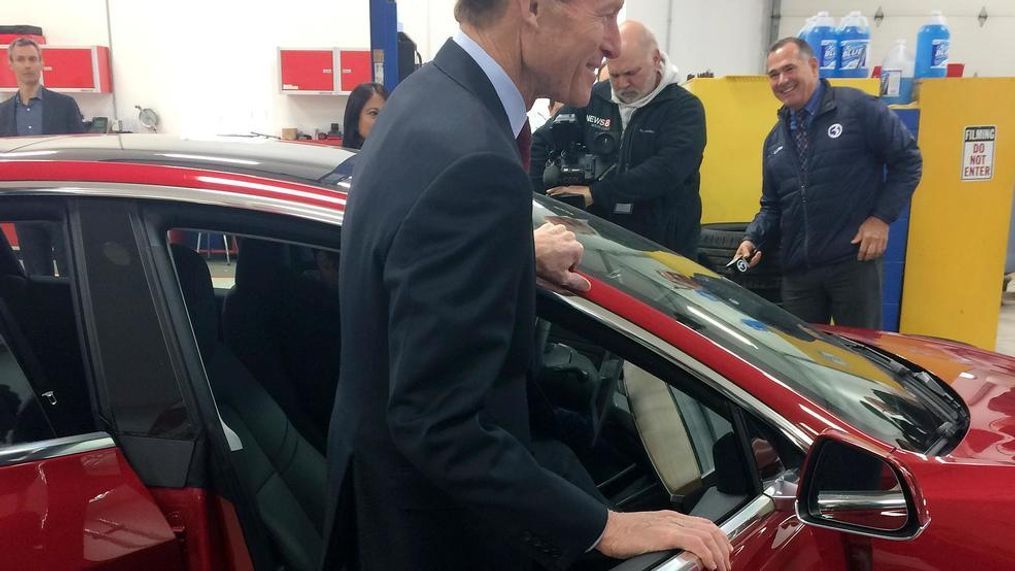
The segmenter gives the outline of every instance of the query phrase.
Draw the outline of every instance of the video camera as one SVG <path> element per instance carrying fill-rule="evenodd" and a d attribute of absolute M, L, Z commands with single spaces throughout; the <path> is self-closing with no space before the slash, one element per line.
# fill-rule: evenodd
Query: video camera
<path fill-rule="evenodd" d="M 551 126 L 551 133 L 553 144 L 543 175 L 544 188 L 551 188 L 561 186 L 587 186 L 591 183 L 601 179 L 615 166 L 615 162 L 607 159 L 617 151 L 618 143 L 617 138 L 611 131 L 602 131 L 594 137 L 590 146 L 586 146 L 583 140 L 581 125 L 574 113 L 557 114 Z"/>

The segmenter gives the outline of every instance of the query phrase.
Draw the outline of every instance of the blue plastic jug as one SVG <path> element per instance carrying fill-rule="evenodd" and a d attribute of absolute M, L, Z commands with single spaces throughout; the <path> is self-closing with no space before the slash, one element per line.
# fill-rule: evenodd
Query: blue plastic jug
<path fill-rule="evenodd" d="M 836 77 L 836 71 L 838 64 L 838 36 L 834 20 L 827 11 L 822 11 L 809 20 L 802 37 L 811 47 L 819 64 L 819 76 L 823 78 Z"/>
<path fill-rule="evenodd" d="M 929 21 L 920 28 L 917 38 L 917 45 L 915 61 L 915 77 L 919 78 L 932 77 L 946 77 L 950 43 L 950 32 L 944 17 L 940 11 L 933 11 Z"/>
<path fill-rule="evenodd" d="M 838 31 L 839 57 L 837 76 L 847 78 L 865 78 L 869 76 L 868 57 L 870 38 L 870 29 L 866 18 L 858 11 L 853 11 L 846 15 L 841 21 Z"/>

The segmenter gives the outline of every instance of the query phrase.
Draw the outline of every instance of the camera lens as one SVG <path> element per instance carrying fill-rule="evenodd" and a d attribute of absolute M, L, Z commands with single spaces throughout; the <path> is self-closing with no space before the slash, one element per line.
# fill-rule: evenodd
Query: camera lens
<path fill-rule="evenodd" d="M 602 132 L 595 136 L 593 140 L 593 153 L 602 156 L 611 155 L 616 151 L 617 145 L 617 138 L 610 132 Z"/>

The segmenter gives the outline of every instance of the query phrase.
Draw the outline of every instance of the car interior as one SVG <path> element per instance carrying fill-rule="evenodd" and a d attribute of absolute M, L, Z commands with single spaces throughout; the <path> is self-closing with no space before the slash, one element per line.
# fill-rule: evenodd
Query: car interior
<path fill-rule="evenodd" d="M 339 337 L 337 295 L 323 280 L 322 251 L 337 265 L 338 252 L 250 236 L 239 238 L 234 286 L 213 288 L 206 256 L 183 244 L 171 244 L 173 260 L 210 383 L 226 426 L 235 432 L 243 446 L 231 453 L 234 466 L 272 539 L 280 562 L 293 569 L 313 568 L 321 548 L 325 467 L 323 440 L 338 378 Z M 541 357 L 529 390 L 535 456 L 562 444 L 577 458 L 594 489 L 578 484 L 616 511 L 670 509 L 719 521 L 757 494 L 729 410 L 719 400 L 686 393 L 676 386 L 699 384 L 686 372 L 659 364 L 604 326 L 570 314 L 549 295 L 541 295 L 537 342 Z M 619 562 L 591 555 L 575 567 L 613 569 Z M 639 364 L 624 358 L 629 350 Z M 661 381 L 662 370 L 674 384 Z"/>
<path fill-rule="evenodd" d="M 255 524 L 270 540 L 274 563 L 290 569 L 315 569 L 322 549 L 326 502 L 325 437 L 338 378 L 340 346 L 339 311 L 336 284 L 339 253 L 335 248 L 251 235 L 239 236 L 232 281 L 213 280 L 211 268 L 221 269 L 222 262 L 178 239 L 179 232 L 163 232 L 195 341 L 230 444 L 229 458 L 245 497 L 259 520 Z M 564 448 L 582 465 L 574 483 L 616 511 L 669 509 L 720 521 L 760 492 L 755 474 L 774 474 L 799 463 L 774 435 L 707 389 L 690 373 L 662 359 L 602 323 L 575 311 L 553 294 L 541 293 L 538 301 L 537 358 L 529 388 L 534 454 L 541 462 L 545 451 Z M 69 276 L 26 275 L 17 250 L 0 234 L 0 338 L 6 341 L 0 367 L 14 356 L 32 382 L 35 407 L 22 406 L 21 431 L 36 427 L 28 440 L 95 430 Z M 574 566 L 581 569 L 640 568 L 665 560 L 665 553 L 635 564 L 609 560 L 592 553 Z M 54 416 L 67 426 L 49 426 L 39 407 L 76 407 L 77 413 Z M 758 444 L 777 453 L 758 455 Z M 547 459 L 547 470 L 558 469 Z"/>

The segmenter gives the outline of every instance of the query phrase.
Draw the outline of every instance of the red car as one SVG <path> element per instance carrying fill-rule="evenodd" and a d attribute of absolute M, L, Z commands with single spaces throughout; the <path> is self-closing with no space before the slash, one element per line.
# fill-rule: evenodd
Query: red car
<path fill-rule="evenodd" d="M 0 140 L 0 498 L 0 567 L 12 569 L 313 569 L 319 556 L 325 504 L 324 436 L 340 365 L 336 282 L 343 211 L 354 155 L 343 150 L 259 139 L 183 140 L 154 134 Z M 1004 568 L 1015 562 L 1015 526 L 1007 517 L 1015 502 L 1015 360 L 958 343 L 896 334 L 812 327 L 725 279 L 628 232 L 548 198 L 534 198 L 533 225 L 552 220 L 574 229 L 586 248 L 581 269 L 594 284 L 588 295 L 568 296 L 542 291 L 538 302 L 541 364 L 535 379 L 549 412 L 533 430 L 539 446 L 567 446 L 578 456 L 602 499 L 618 510 L 673 509 L 713 519 L 733 539 L 735 569 Z M 589 554 L 575 569 L 694 569 L 695 558 L 673 552 L 649 554 L 622 563 Z"/>

